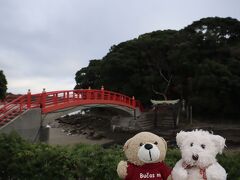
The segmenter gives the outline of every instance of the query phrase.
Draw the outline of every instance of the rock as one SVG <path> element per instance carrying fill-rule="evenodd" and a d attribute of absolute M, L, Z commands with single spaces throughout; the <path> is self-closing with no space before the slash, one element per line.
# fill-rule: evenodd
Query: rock
<path fill-rule="evenodd" d="M 104 138 L 104 137 L 103 133 L 97 132 L 95 132 L 93 136 L 92 135 L 91 139 L 96 140 L 98 140 Z"/>
<path fill-rule="evenodd" d="M 78 133 L 77 129 L 73 129 L 69 131 L 71 132 L 69 133 L 73 134 L 77 134 Z"/>

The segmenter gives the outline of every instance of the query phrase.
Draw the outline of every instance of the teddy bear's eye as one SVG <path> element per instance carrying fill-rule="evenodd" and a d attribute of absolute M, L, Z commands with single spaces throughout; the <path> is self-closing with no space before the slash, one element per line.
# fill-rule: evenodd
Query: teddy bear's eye
<path fill-rule="evenodd" d="M 190 143 L 191 148 L 193 145 L 193 143 Z"/>
<path fill-rule="evenodd" d="M 141 146 L 144 144 L 142 143 L 138 144 Z"/>
<path fill-rule="evenodd" d="M 206 145 L 205 144 L 201 144 L 202 149 L 205 149 Z"/>
<path fill-rule="evenodd" d="M 158 144 L 157 140 L 156 142 L 154 142 L 155 145 L 159 145 Z"/>

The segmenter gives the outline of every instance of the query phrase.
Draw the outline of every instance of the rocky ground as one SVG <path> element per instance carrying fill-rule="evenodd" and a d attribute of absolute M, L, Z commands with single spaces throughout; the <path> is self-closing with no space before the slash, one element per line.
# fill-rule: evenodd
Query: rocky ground
<path fill-rule="evenodd" d="M 104 140 L 106 141 L 102 141 L 104 146 L 108 146 L 114 144 L 121 144 L 136 133 L 138 131 L 133 131 L 129 132 L 129 131 L 114 130 L 111 125 L 111 116 L 100 116 L 87 114 L 81 115 L 83 114 L 75 114 L 77 115 L 66 116 L 58 119 L 54 122 L 50 124 L 52 133 L 54 130 L 54 133 L 58 133 L 58 131 L 52 129 L 61 129 L 61 134 L 64 133 L 67 139 L 72 139 L 66 136 L 71 136 L 76 138 L 74 139 L 80 138 L 80 140 L 86 141 L 86 138 L 90 144 L 92 140 L 93 141 L 95 142 L 97 141 Z M 56 134 L 53 135 L 56 136 Z M 51 136 L 50 139 L 51 141 Z"/>
<path fill-rule="evenodd" d="M 52 129 L 56 128 L 60 130 L 62 134 L 61 139 L 62 143 L 65 137 L 70 136 L 74 137 L 79 141 L 71 140 L 66 140 L 67 144 L 71 143 L 88 142 L 93 144 L 98 143 L 102 144 L 103 146 L 107 146 L 115 144 L 119 144 L 121 145 L 128 139 L 138 132 L 138 130 L 126 131 L 119 129 L 115 129 L 111 126 L 111 122 L 113 114 L 105 113 L 100 113 L 102 115 L 95 115 L 99 113 L 91 114 L 83 114 L 79 113 L 71 116 L 68 115 L 64 117 L 58 119 L 50 125 Z M 202 129 L 211 131 L 215 134 L 221 135 L 227 139 L 226 143 L 228 148 L 235 149 L 240 149 L 240 124 L 227 123 L 211 123 L 200 121 L 195 120 L 191 125 L 187 122 L 182 121 L 178 129 L 170 129 L 156 128 L 148 130 L 165 138 L 168 142 L 168 146 L 176 146 L 175 139 L 176 133 L 181 130 Z M 83 140 L 79 140 L 80 137 Z"/>

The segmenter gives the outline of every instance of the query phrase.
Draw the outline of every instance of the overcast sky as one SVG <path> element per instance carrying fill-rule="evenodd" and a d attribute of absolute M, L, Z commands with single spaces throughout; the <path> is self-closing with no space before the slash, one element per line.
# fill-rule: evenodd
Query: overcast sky
<path fill-rule="evenodd" d="M 138 37 L 141 34 L 157 30 L 172 29 L 179 30 L 195 21 L 205 17 L 213 16 L 226 17 L 232 17 L 240 20 L 240 0 L 117 0 L 16 0 L 0 0 L 0 70 L 4 70 L 8 83 L 8 92 L 19 93 L 26 93 L 29 88 L 34 93 L 41 92 L 44 87 L 47 91 L 56 90 L 72 89 L 75 85 L 74 77 L 76 72 L 83 67 L 86 67 L 90 59 L 99 59 L 106 55 L 112 45 Z"/>

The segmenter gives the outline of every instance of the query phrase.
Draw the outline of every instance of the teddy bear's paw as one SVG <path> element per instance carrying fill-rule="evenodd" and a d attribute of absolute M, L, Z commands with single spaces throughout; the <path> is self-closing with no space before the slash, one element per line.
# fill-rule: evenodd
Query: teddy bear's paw
<path fill-rule="evenodd" d="M 206 170 L 206 175 L 208 180 L 225 180 L 227 179 L 227 175 L 225 169 L 217 163 L 213 165 L 212 165 L 208 168 Z"/>
<path fill-rule="evenodd" d="M 127 166 L 128 166 L 126 161 L 120 161 L 117 168 L 117 172 L 120 178 L 124 179 L 127 175 Z"/>
<path fill-rule="evenodd" d="M 182 168 L 174 168 L 172 171 L 172 179 L 175 180 L 187 180 L 187 177 L 188 175 L 186 170 Z"/>

